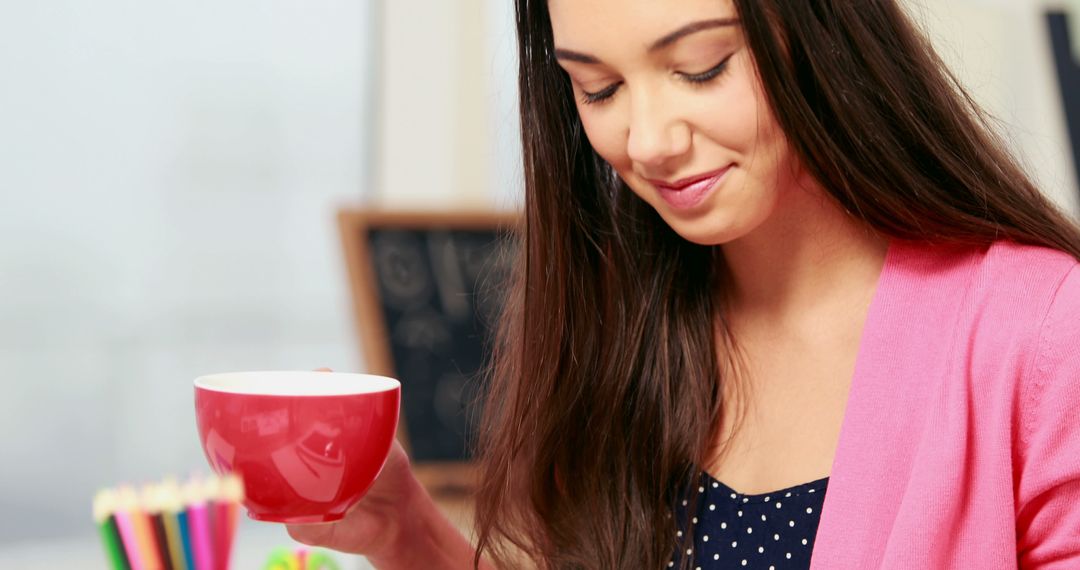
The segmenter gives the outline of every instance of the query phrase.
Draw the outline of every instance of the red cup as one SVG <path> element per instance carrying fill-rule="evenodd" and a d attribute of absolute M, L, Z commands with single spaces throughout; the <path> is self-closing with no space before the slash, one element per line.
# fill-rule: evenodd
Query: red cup
<path fill-rule="evenodd" d="M 255 520 L 291 523 L 325 522 L 338 520 L 363 496 L 381 471 L 393 443 L 399 415 L 400 382 L 386 377 L 356 373 L 291 372 L 243 372 L 202 376 L 195 380 L 196 419 L 202 447 L 213 470 L 219 474 L 237 473 L 243 478 L 248 515 Z"/>

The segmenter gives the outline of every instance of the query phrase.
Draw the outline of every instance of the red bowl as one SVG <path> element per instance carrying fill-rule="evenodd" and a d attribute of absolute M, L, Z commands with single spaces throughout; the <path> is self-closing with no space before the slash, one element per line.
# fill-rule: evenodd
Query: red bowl
<path fill-rule="evenodd" d="M 321 372 L 243 372 L 203 376 L 195 380 L 196 421 L 202 447 L 213 470 L 219 474 L 238 473 L 244 481 L 246 506 L 251 519 L 291 523 L 325 522 L 338 520 L 363 496 L 381 471 L 393 443 L 399 415 L 400 382 L 383 376 Z"/>

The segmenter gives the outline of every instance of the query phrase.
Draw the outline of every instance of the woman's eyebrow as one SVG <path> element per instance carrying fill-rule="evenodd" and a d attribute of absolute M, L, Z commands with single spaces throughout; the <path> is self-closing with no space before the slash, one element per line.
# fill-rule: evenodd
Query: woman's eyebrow
<path fill-rule="evenodd" d="M 697 32 L 718 27 L 732 26 L 738 23 L 738 18 L 723 18 L 698 21 L 687 24 L 665 35 L 652 43 L 647 50 L 649 54 L 665 48 L 682 38 Z M 557 59 L 577 62 L 587 64 L 597 64 L 601 63 L 599 59 L 591 55 L 567 49 L 555 48 L 554 53 Z"/>
<path fill-rule="evenodd" d="M 649 46 L 648 51 L 651 53 L 667 47 L 679 39 L 688 35 L 704 30 L 720 27 L 732 26 L 738 24 L 738 18 L 723 18 L 706 20 L 690 23 L 662 37 Z"/>

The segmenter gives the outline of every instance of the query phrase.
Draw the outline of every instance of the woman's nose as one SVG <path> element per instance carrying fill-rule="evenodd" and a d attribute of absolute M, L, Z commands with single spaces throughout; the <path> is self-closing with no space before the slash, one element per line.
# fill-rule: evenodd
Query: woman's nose
<path fill-rule="evenodd" d="M 630 159 L 645 166 L 658 167 L 674 158 L 685 154 L 689 149 L 691 136 L 689 126 L 679 118 L 676 110 L 664 104 L 663 100 L 654 96 L 640 95 L 631 101 L 627 150 Z"/>

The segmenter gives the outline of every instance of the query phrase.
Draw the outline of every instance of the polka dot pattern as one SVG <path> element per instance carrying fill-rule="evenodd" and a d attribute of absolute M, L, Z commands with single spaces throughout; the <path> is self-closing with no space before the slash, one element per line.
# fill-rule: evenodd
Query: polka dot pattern
<path fill-rule="evenodd" d="M 700 484 L 690 488 L 690 492 L 696 495 L 696 513 L 679 512 L 679 521 L 686 521 L 688 515 L 694 515 L 691 531 L 693 538 L 692 549 L 688 543 L 677 550 L 674 565 L 679 566 L 684 550 L 691 559 L 689 567 L 716 570 L 742 569 L 809 570 L 811 555 L 828 482 L 827 478 L 764 494 L 746 495 L 733 490 L 705 473 Z M 683 536 L 684 526 L 678 535 Z"/>

